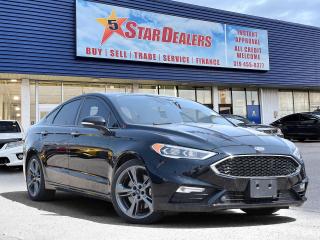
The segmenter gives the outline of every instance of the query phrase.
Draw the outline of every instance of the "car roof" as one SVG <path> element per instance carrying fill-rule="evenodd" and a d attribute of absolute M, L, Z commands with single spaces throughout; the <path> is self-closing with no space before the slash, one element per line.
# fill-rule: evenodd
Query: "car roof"
<path fill-rule="evenodd" d="M 167 96 L 151 94 L 137 93 L 87 93 L 89 94 L 84 94 L 77 97 L 86 96 L 100 96 L 108 98 L 111 98 L 123 96 L 141 96 L 150 97 L 161 98 L 171 100 L 180 99 L 189 100 L 187 99 L 181 98 L 179 97 Z"/>

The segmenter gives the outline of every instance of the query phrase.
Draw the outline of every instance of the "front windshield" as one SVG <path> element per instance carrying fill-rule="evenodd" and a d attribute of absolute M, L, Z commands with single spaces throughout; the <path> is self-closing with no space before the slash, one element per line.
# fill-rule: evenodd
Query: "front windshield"
<path fill-rule="evenodd" d="M 18 126 L 17 122 L 9 121 L 0 121 L 0 133 L 20 133 L 21 131 L 19 125 Z"/>
<path fill-rule="evenodd" d="M 115 105 L 121 115 L 127 123 L 132 124 L 152 125 L 178 123 L 204 123 L 228 125 L 232 125 L 230 122 L 212 110 L 198 103 L 189 100 L 172 98 L 172 99 L 153 96 L 125 95 L 115 97 Z"/>

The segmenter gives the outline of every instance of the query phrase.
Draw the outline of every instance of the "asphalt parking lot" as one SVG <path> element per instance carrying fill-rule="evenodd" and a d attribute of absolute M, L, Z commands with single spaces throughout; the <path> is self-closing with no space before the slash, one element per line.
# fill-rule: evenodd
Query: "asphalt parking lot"
<path fill-rule="evenodd" d="M 0 240 L 27 239 L 37 240 L 54 239 L 83 239 L 87 240 L 100 239 L 149 239 L 230 239 L 308 239 L 320 239 L 320 206 L 319 202 L 320 196 L 320 142 L 307 142 L 305 143 L 297 143 L 305 160 L 307 173 L 310 179 L 309 191 L 307 195 L 308 201 L 300 208 L 294 208 L 287 210 L 282 210 L 277 214 L 267 217 L 251 217 L 244 214 L 240 211 L 223 211 L 207 214 L 183 214 L 168 216 L 158 223 L 153 225 L 128 225 L 117 216 L 110 203 L 60 192 L 58 193 L 55 201 L 47 202 L 33 202 L 27 198 L 22 172 L 16 169 L 0 168 Z"/>

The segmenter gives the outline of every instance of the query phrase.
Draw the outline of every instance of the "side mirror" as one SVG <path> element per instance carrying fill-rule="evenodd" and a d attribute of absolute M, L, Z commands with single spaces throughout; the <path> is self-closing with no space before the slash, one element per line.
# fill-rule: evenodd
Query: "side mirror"
<path fill-rule="evenodd" d="M 89 116 L 82 119 L 81 123 L 84 127 L 97 129 L 101 131 L 105 135 L 112 135 L 112 133 L 106 126 L 106 122 L 105 118 L 104 118 L 100 116 Z"/>

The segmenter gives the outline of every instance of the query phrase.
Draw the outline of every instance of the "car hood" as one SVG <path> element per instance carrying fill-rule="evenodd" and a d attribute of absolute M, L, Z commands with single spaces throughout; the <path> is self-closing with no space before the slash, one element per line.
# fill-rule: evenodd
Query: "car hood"
<path fill-rule="evenodd" d="M 256 129 L 274 129 L 275 127 L 269 125 L 257 124 L 249 124 L 245 126 L 248 127 Z"/>
<path fill-rule="evenodd" d="M 242 153 L 248 153 L 257 152 L 256 147 L 258 146 L 262 146 L 265 153 L 271 153 L 288 154 L 290 150 L 287 144 L 281 138 L 269 135 L 262 132 L 259 132 L 253 129 L 223 125 L 198 123 L 196 124 L 170 124 L 154 126 L 154 127 L 149 126 L 150 130 L 153 129 L 160 135 L 165 136 L 179 145 L 189 146 L 195 148 L 212 150 L 221 149 L 230 153 L 234 150 L 237 154 Z"/>
<path fill-rule="evenodd" d="M 23 138 L 23 134 L 21 133 L 0 133 L 0 140 L 15 139 L 21 139 Z"/>

